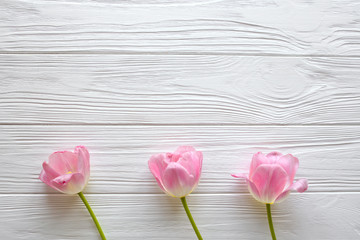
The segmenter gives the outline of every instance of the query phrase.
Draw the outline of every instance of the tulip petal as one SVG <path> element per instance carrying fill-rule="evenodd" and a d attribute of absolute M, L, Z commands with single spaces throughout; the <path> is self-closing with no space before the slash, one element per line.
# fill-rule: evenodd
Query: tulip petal
<path fill-rule="evenodd" d="M 59 176 L 61 174 L 59 173 L 55 170 L 45 161 L 44 163 L 43 161 L 42 167 L 43 165 L 43 169 L 40 175 L 41 178 L 41 175 L 44 179 L 45 177 L 49 179 L 50 179 L 50 180 Z"/>
<path fill-rule="evenodd" d="M 308 188 L 308 183 L 307 179 L 299 179 L 299 180 L 294 183 L 293 182 L 292 189 L 293 190 L 295 190 L 300 193 L 305 192 Z"/>
<path fill-rule="evenodd" d="M 61 192 L 68 194 L 75 194 L 80 192 L 84 189 L 85 185 L 85 179 L 82 173 L 69 173 L 71 174 L 67 174 L 61 175 L 51 181 L 52 187 L 60 191 Z"/>
<path fill-rule="evenodd" d="M 163 191 L 165 191 L 162 180 L 162 177 L 165 170 L 168 165 L 169 160 L 169 156 L 167 154 L 163 153 L 162 154 L 158 154 L 151 156 L 150 160 L 148 162 L 149 168 L 151 172 L 155 178 L 158 184 Z"/>
<path fill-rule="evenodd" d="M 260 193 L 257 187 L 253 182 L 248 179 L 246 179 L 247 185 L 248 185 L 248 189 L 252 196 L 258 201 L 262 202 L 261 194 Z"/>
<path fill-rule="evenodd" d="M 261 164 L 255 171 L 253 175 L 249 180 L 254 183 L 259 193 L 260 199 L 261 197 L 261 202 L 268 203 L 273 203 L 277 197 L 281 194 L 288 183 L 288 176 L 284 169 L 280 166 L 276 164 Z"/>
<path fill-rule="evenodd" d="M 196 153 L 198 157 L 199 161 L 199 167 L 200 165 L 199 169 L 201 175 L 202 170 L 203 156 L 202 152 L 200 151 L 196 151 Z"/>
<path fill-rule="evenodd" d="M 283 154 L 279 152 L 273 151 L 275 152 L 271 152 L 266 155 L 266 158 L 267 156 L 269 162 L 267 163 L 275 163 L 279 160 L 282 155 L 283 157 Z"/>
<path fill-rule="evenodd" d="M 232 174 L 230 175 L 236 178 L 243 178 L 245 179 L 248 186 L 248 189 L 251 194 L 256 200 L 261 201 L 260 194 L 255 184 L 251 181 L 249 179 L 246 174 L 241 173 L 239 174 Z"/>
<path fill-rule="evenodd" d="M 163 181 L 164 187 L 167 193 L 174 197 L 183 197 L 191 193 L 192 191 L 196 186 L 196 180 L 194 176 L 190 174 L 189 173 L 183 166 L 176 162 L 171 162 L 167 167 L 163 175 Z"/>
<path fill-rule="evenodd" d="M 291 191 L 291 189 L 287 190 L 282 193 L 276 198 L 275 202 L 278 203 L 283 201 L 287 198 Z"/>
<path fill-rule="evenodd" d="M 286 199 L 286 198 L 289 194 L 291 190 L 296 190 L 296 191 L 301 193 L 307 190 L 308 186 L 308 182 L 307 179 L 300 179 L 294 183 L 289 187 L 282 193 L 277 197 L 276 202 L 280 202 Z"/>
<path fill-rule="evenodd" d="M 178 163 L 184 167 L 188 172 L 190 174 L 194 176 L 197 182 L 199 180 L 201 173 L 202 163 L 203 157 L 201 152 L 193 151 L 191 152 L 187 152 L 182 155 L 179 160 Z"/>
<path fill-rule="evenodd" d="M 277 164 L 281 165 L 283 168 L 287 173 L 289 177 L 289 186 L 294 180 L 294 178 L 299 165 L 299 161 L 297 158 L 290 154 L 289 154 L 281 156 L 278 160 L 277 163 Z"/>
<path fill-rule="evenodd" d="M 51 181 L 51 179 L 42 168 L 39 178 L 42 182 L 43 182 L 47 184 Z"/>
<path fill-rule="evenodd" d="M 269 163 L 267 158 L 263 153 L 259 152 L 255 154 L 254 153 L 250 166 L 249 173 L 249 177 L 251 177 L 256 169 L 258 169 L 256 168 L 262 164 L 266 164 Z"/>
<path fill-rule="evenodd" d="M 247 174 L 241 173 L 237 173 L 239 174 L 232 174 L 230 175 L 236 178 L 241 178 L 248 179 L 248 178 Z"/>
<path fill-rule="evenodd" d="M 60 174 L 57 172 L 45 161 L 42 166 L 43 166 L 43 168 L 40 174 L 39 179 L 43 182 L 51 187 L 53 187 L 51 183 L 52 179 L 53 179 L 59 176 Z M 56 190 L 58 190 L 57 188 Z"/>
<path fill-rule="evenodd" d="M 82 173 L 84 175 L 86 182 L 89 180 L 90 174 L 90 155 L 86 147 L 84 146 L 76 146 L 74 152 L 77 156 L 78 162 L 78 172 Z"/>
<path fill-rule="evenodd" d="M 56 171 L 61 174 L 65 174 L 69 172 L 77 172 L 78 168 L 77 159 L 77 155 L 71 152 L 67 151 L 57 151 L 59 152 L 55 152 L 49 156 L 49 165 Z"/>

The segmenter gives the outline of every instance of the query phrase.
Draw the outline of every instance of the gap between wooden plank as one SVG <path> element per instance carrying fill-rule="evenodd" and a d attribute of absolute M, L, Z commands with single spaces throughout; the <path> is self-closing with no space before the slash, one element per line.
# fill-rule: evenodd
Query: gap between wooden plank
<path fill-rule="evenodd" d="M 52 123 L 0 123 L 0 126 L 113 126 L 132 127 L 141 126 L 148 127 L 146 126 L 167 127 L 175 127 L 179 126 L 190 127 L 200 127 L 198 126 L 210 127 L 215 126 L 220 127 L 224 126 L 225 127 L 231 126 L 232 127 L 264 127 L 270 126 L 277 127 L 289 126 L 290 127 L 312 127 L 312 126 L 316 127 L 341 126 L 339 127 L 346 126 L 360 126 L 360 123 L 338 123 L 334 124 L 328 123 L 321 123 L 317 124 L 315 123 L 293 124 L 271 124 L 273 123 L 265 124 L 252 124 L 222 123 L 203 123 L 201 123 L 177 124 L 168 123 L 170 124 L 162 123 L 157 124 L 155 123 L 141 123 L 137 124 L 131 123 L 73 123 L 66 123 L 62 124 Z"/>
<path fill-rule="evenodd" d="M 101 195 L 108 196 L 117 196 L 121 195 L 126 196 L 140 196 L 138 195 L 145 196 L 166 196 L 166 194 L 164 193 L 109 193 L 86 193 L 86 191 L 85 190 L 84 195 L 91 196 L 103 196 Z M 360 194 L 360 191 L 336 191 L 332 192 L 308 192 L 300 193 L 292 192 L 291 195 L 337 195 L 342 194 L 353 195 Z M 29 195 L 39 196 L 43 195 L 45 196 L 49 195 L 50 196 L 75 196 L 73 195 L 69 195 L 61 193 L 0 193 L 0 196 L 31 196 Z M 191 193 L 188 197 L 195 196 L 193 197 L 200 196 L 223 196 L 221 195 L 228 196 L 251 196 L 251 194 L 249 193 L 244 193 L 238 192 L 240 193 Z M 167 197 L 171 198 L 171 195 Z"/>
<path fill-rule="evenodd" d="M 349 55 L 327 54 L 270 54 L 272 53 L 266 54 L 261 53 L 257 54 L 253 53 L 249 54 L 243 53 L 225 53 L 207 52 L 144 52 L 120 51 L 0 51 L 0 55 L 20 55 L 18 54 L 27 55 L 56 55 L 60 54 L 67 55 L 130 55 L 134 56 L 139 55 L 170 56 L 228 56 L 251 57 L 266 57 L 297 58 L 314 57 L 319 58 L 360 58 L 360 55 Z"/>

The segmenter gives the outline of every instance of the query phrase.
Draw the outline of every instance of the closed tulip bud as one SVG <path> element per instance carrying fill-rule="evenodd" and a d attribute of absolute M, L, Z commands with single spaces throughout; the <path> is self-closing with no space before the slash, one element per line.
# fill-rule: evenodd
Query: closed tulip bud
<path fill-rule="evenodd" d="M 186 197 L 188 195 L 195 189 L 199 181 L 201 173 L 203 156 L 201 151 L 196 151 L 192 146 L 181 146 L 173 153 L 164 153 L 153 155 L 148 162 L 150 170 L 162 190 L 169 195 L 175 197 L 180 198 L 187 215 L 199 240 L 203 239 L 193 219 L 187 204 Z"/>
<path fill-rule="evenodd" d="M 284 200 L 287 197 L 291 190 L 295 190 L 299 192 L 303 192 L 307 190 L 308 184 L 306 179 L 301 179 L 295 182 L 294 179 L 299 163 L 298 159 L 290 154 L 284 155 L 278 152 L 272 152 L 266 155 L 265 155 L 260 152 L 253 155 L 248 175 L 246 174 L 231 175 L 238 178 L 244 178 L 246 181 L 250 192 L 255 199 L 263 203 L 268 203 L 270 204 Z"/>
<path fill-rule="evenodd" d="M 201 173 L 202 163 L 203 157 L 201 152 L 196 150 L 192 147 L 185 146 L 181 146 L 173 153 L 164 153 L 153 155 L 148 162 L 150 170 L 157 181 L 158 184 L 163 191 L 171 196 L 180 198 L 186 196 L 192 192 L 196 187 L 199 181 Z"/>

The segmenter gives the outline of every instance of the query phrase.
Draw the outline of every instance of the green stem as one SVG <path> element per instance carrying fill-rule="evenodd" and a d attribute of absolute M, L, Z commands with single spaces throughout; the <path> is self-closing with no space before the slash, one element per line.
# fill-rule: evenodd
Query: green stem
<path fill-rule="evenodd" d="M 276 237 L 273 225 L 271 213 L 271 204 L 266 204 L 267 214 L 269 225 L 270 230 L 271 234 L 273 240 L 276 240 Z"/>
<path fill-rule="evenodd" d="M 194 230 L 196 234 L 198 239 L 200 240 L 204 240 L 203 239 L 195 223 L 190 211 L 188 207 L 187 202 L 185 197 L 182 197 L 181 200 L 182 203 L 188 217 Z"/>
<path fill-rule="evenodd" d="M 81 199 L 85 205 L 91 216 L 97 228 L 102 239 L 102 240 L 106 240 L 106 238 L 97 219 L 89 204 L 86 199 L 82 192 L 79 192 L 78 194 Z"/>

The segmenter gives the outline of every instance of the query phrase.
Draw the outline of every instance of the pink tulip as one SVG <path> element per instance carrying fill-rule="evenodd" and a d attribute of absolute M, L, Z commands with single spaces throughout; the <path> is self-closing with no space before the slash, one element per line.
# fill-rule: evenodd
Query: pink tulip
<path fill-rule="evenodd" d="M 40 174 L 39 179 L 54 189 L 67 194 L 75 194 L 81 192 L 85 187 L 89 179 L 90 173 L 90 158 L 88 150 L 83 146 L 76 146 L 74 153 L 69 151 L 61 151 L 55 152 L 49 156 L 48 162 L 45 161 L 43 164 L 43 169 Z"/>
<path fill-rule="evenodd" d="M 155 178 L 158 184 L 163 191 L 171 196 L 181 198 L 186 196 L 192 192 L 196 187 L 199 181 L 201 173 L 202 163 L 203 157 L 201 151 L 196 151 L 193 147 L 187 146 L 181 146 L 173 153 L 163 153 L 152 156 L 148 162 L 150 170 Z"/>
<path fill-rule="evenodd" d="M 188 195 L 195 189 L 200 179 L 203 157 L 201 152 L 196 150 L 190 146 L 181 146 L 173 153 L 163 153 L 151 156 L 150 160 L 148 162 L 149 167 L 158 184 L 163 191 L 173 197 L 180 198 L 185 211 L 193 228 L 198 239 L 203 240 L 203 239 L 197 227 L 188 207 L 186 197 Z"/>
<path fill-rule="evenodd" d="M 270 204 L 284 200 L 289 194 L 291 190 L 295 190 L 299 192 L 303 192 L 307 190 L 308 184 L 306 179 L 301 179 L 295 182 L 294 179 L 299 163 L 298 159 L 290 154 L 284 155 L 278 152 L 272 152 L 266 155 L 259 152 L 253 156 L 248 175 L 244 174 L 232 175 L 234 177 L 241 178 L 245 178 L 250 192 L 255 199 L 263 203 Z"/>
<path fill-rule="evenodd" d="M 75 147 L 74 153 L 69 151 L 61 151 L 55 152 L 49 156 L 48 162 L 43 162 L 43 169 L 40 174 L 40 180 L 56 190 L 68 194 L 78 194 L 81 199 L 85 205 L 97 228 L 99 233 L 102 240 L 106 240 L 105 235 L 91 207 L 82 192 L 89 180 L 90 174 L 90 156 L 88 150 L 83 145 Z"/>

